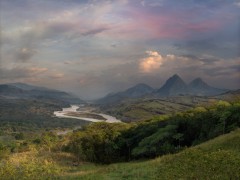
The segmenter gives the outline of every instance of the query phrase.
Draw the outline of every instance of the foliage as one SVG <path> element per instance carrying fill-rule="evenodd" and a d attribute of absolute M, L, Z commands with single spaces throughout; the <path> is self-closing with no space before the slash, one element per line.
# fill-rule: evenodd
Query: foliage
<path fill-rule="evenodd" d="M 36 136 L 16 131 L 0 136 L 0 179 L 111 179 L 240 179 L 239 169 L 240 159 L 240 130 L 234 130 L 240 126 L 240 102 L 231 103 L 220 102 L 215 105 L 207 107 L 199 107 L 185 112 L 177 113 L 171 116 L 157 116 L 148 120 L 130 124 L 120 123 L 109 123 L 101 122 L 92 124 L 74 132 L 70 135 L 58 136 L 51 131 L 46 131 L 40 135 Z M 83 160 L 99 163 L 109 163 L 139 159 L 149 159 L 149 158 L 159 157 L 154 160 L 140 161 L 107 165 L 91 164 L 80 161 Z M 62 153 L 63 149 L 68 150 L 77 156 L 75 157 L 69 153 Z M 213 140 L 207 141 L 217 136 L 221 136 Z M 207 142 L 200 145 L 199 144 L 203 142 Z"/>
<path fill-rule="evenodd" d="M 139 180 L 144 179 L 164 179 L 162 180 L 174 179 L 240 179 L 240 129 L 209 141 L 198 146 L 186 149 L 179 153 L 162 156 L 152 160 L 113 164 L 106 166 L 94 167 L 90 170 L 86 170 L 77 175 L 73 174 L 69 174 L 68 176 L 65 176 L 61 179 L 112 179 L 116 180 L 125 179 L 135 179 Z"/>
<path fill-rule="evenodd" d="M 119 147 L 117 143 L 116 144 L 116 139 L 121 135 L 122 131 L 127 129 L 129 125 L 120 123 L 116 124 L 112 124 L 103 122 L 98 122 L 100 123 L 95 123 L 88 126 L 84 131 L 80 131 L 76 133 L 74 133 L 69 144 L 71 151 L 77 155 L 79 159 L 102 163 L 107 163 L 118 160 L 119 156 Z"/>
<path fill-rule="evenodd" d="M 152 119 L 152 120 L 131 124 L 127 126 L 123 124 L 118 124 L 96 123 L 77 133 L 74 133 L 70 141 L 71 151 L 73 152 L 81 158 L 88 161 L 106 163 L 142 158 L 152 158 L 157 156 L 176 152 L 190 146 L 195 145 L 231 131 L 240 126 L 240 103 L 235 103 L 231 104 L 227 102 L 221 101 L 215 105 L 206 108 L 200 107 L 185 112 L 174 114 L 176 115 L 156 118 Z"/>
<path fill-rule="evenodd" d="M 67 106 L 67 104 L 60 104 L 54 101 L 47 101 L 24 99 L 6 99 L 8 100 L 0 99 L 0 134 L 7 134 L 16 133 L 42 131 L 46 129 L 50 130 L 54 128 L 71 128 L 77 126 L 81 126 L 89 124 L 89 122 L 76 119 L 57 118 L 53 116 L 53 111 L 61 110 L 62 106 Z M 21 140 L 21 133 L 19 137 Z"/>
<path fill-rule="evenodd" d="M 60 174 L 61 170 L 61 168 L 54 163 L 53 159 L 49 158 L 48 159 L 39 157 L 39 153 L 37 152 L 30 152 L 28 153 L 21 153 L 13 155 L 8 159 L 2 160 L 0 166 L 0 175 L 1 179 L 7 180 L 14 179 L 51 179 L 56 178 L 56 176 Z"/>

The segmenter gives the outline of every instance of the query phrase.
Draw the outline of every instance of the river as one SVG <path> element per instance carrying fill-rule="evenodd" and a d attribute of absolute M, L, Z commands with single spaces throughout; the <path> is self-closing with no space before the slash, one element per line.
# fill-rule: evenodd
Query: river
<path fill-rule="evenodd" d="M 99 115 L 105 118 L 107 120 L 102 120 L 91 118 L 81 117 L 81 114 L 77 115 L 79 116 L 65 115 L 72 112 L 91 113 L 93 113 L 88 111 L 90 110 L 86 110 L 85 106 L 83 105 L 71 105 L 71 107 L 67 108 L 63 108 L 62 111 L 54 111 L 54 115 L 57 117 L 62 118 L 71 118 L 83 120 L 87 121 L 96 122 L 105 122 L 112 123 L 121 122 L 121 121 L 112 116 L 105 114 L 100 113 L 100 114 L 95 113 L 93 114 Z"/>

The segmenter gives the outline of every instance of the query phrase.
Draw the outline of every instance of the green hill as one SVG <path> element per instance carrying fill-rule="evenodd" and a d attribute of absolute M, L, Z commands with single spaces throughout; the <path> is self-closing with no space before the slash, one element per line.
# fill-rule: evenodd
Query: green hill
<path fill-rule="evenodd" d="M 228 134 L 220 136 L 203 144 L 185 150 L 179 153 L 171 155 L 167 155 L 151 160 L 138 162 L 122 163 L 114 164 L 106 166 L 88 166 L 87 170 L 80 166 L 82 170 L 71 173 L 67 173 L 67 175 L 62 177 L 64 179 L 130 179 L 198 179 L 240 179 L 240 129 Z"/>

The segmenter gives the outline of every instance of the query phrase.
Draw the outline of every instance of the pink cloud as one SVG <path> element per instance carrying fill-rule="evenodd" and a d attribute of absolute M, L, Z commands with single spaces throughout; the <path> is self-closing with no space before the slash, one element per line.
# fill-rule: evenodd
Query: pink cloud
<path fill-rule="evenodd" d="M 33 75 L 40 74 L 44 73 L 48 71 L 48 68 L 36 67 L 31 67 L 27 69 L 28 72 Z"/>
<path fill-rule="evenodd" d="M 129 20 L 120 24 L 117 29 L 119 37 L 144 38 L 165 38 L 182 39 L 193 35 L 196 33 L 202 33 L 214 31 L 225 25 L 229 21 L 226 17 L 222 17 L 222 19 L 219 15 L 213 15 L 208 18 L 200 18 L 203 14 L 205 10 L 199 9 L 192 9 L 187 12 L 186 11 L 170 12 L 165 11 L 161 13 L 152 12 L 141 9 L 134 9 L 129 10 L 128 14 Z"/>

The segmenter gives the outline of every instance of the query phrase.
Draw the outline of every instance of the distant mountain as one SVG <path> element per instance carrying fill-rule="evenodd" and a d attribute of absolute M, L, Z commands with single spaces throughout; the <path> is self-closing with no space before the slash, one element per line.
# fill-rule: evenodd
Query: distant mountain
<path fill-rule="evenodd" d="M 138 84 L 135 86 L 130 88 L 123 92 L 123 95 L 127 97 L 133 98 L 137 98 L 150 93 L 153 92 L 154 89 L 151 87 L 145 84 L 141 83 L 139 84 Z"/>
<path fill-rule="evenodd" d="M 184 82 L 184 81 L 179 75 L 175 74 L 166 81 L 162 87 L 156 90 L 155 90 L 147 85 L 142 83 L 130 88 L 125 91 L 121 92 L 108 94 L 108 95 L 96 101 L 96 103 L 101 104 L 110 104 L 120 102 L 125 99 L 130 98 L 139 98 L 143 97 L 154 98 L 154 99 L 162 97 L 170 97 L 187 95 L 194 96 L 212 96 L 216 95 L 221 94 L 227 91 L 227 90 L 215 88 L 209 85 L 200 78 L 197 78 L 188 84 Z"/>
<path fill-rule="evenodd" d="M 25 94 L 24 90 L 21 89 L 11 85 L 5 84 L 0 84 L 0 95 L 3 96 L 24 96 Z"/>
<path fill-rule="evenodd" d="M 200 78 L 197 78 L 195 79 L 189 83 L 189 87 L 195 89 L 205 89 L 212 88 Z"/>
<path fill-rule="evenodd" d="M 202 96 L 203 95 L 208 96 L 220 94 L 226 92 L 226 90 L 215 88 L 210 86 L 206 83 L 200 78 L 197 78 L 195 79 L 191 82 L 190 83 L 188 86 L 189 90 L 190 93 L 194 95 L 198 95 Z"/>
<path fill-rule="evenodd" d="M 137 98 L 142 97 L 153 92 L 154 89 L 146 84 L 141 83 L 136 85 L 135 86 L 128 89 L 122 92 L 120 92 L 113 94 L 112 93 L 96 101 L 96 103 L 101 104 L 107 104 L 119 102 L 127 98 Z"/>
<path fill-rule="evenodd" d="M 168 79 L 162 87 L 156 91 L 156 94 L 159 96 L 170 96 L 185 95 L 189 93 L 188 85 L 176 74 L 174 75 Z"/>
<path fill-rule="evenodd" d="M 35 86 L 23 83 L 18 82 L 16 83 L 10 83 L 6 85 L 9 85 L 19 88 L 23 90 L 50 90 L 50 89 L 43 87 Z"/>
<path fill-rule="evenodd" d="M 10 84 L 1 84 L 0 87 L 0 97 L 5 99 L 9 98 L 14 99 L 12 98 L 19 99 L 28 99 L 47 100 L 54 100 L 60 102 L 72 104 L 75 103 L 84 103 L 84 101 L 73 95 L 62 91 L 54 90 L 43 87 L 34 86 L 22 83 L 12 83 Z"/>

